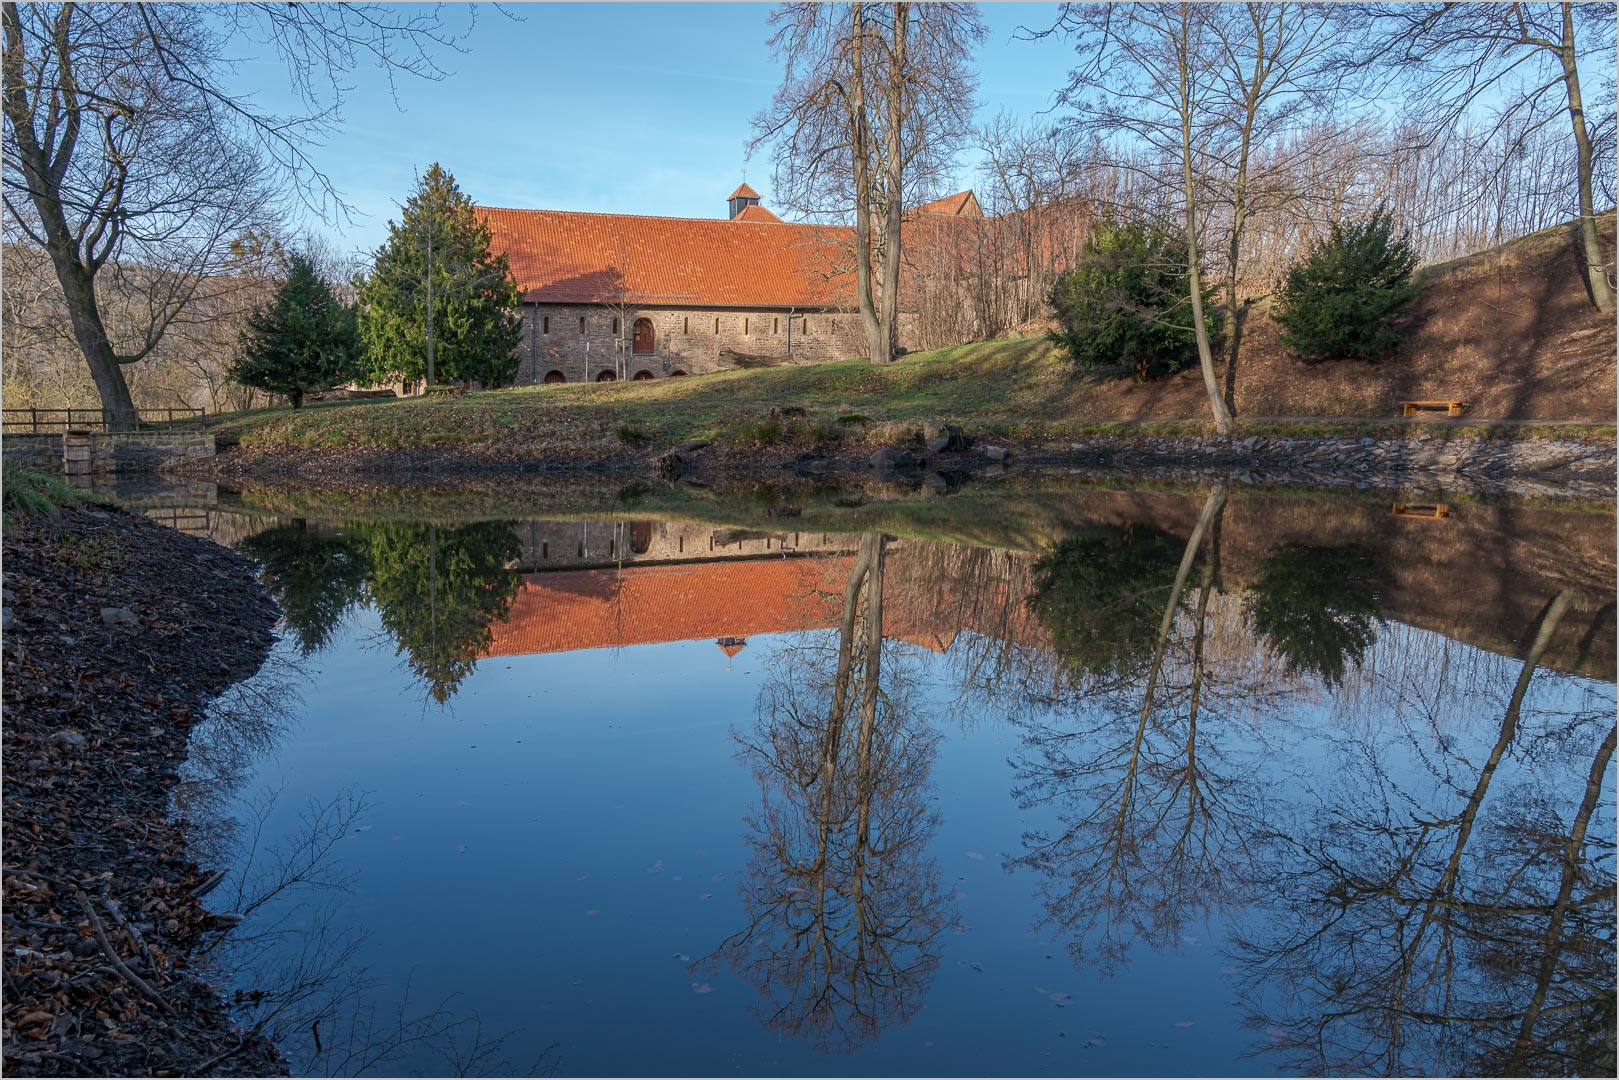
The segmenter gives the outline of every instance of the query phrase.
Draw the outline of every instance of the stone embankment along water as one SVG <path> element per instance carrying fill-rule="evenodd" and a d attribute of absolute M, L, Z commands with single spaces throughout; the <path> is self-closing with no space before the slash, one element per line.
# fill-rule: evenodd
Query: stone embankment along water
<path fill-rule="evenodd" d="M 183 460 L 212 457 L 215 453 L 215 436 L 209 431 L 144 431 L 120 433 L 90 433 L 87 438 L 87 471 L 92 474 L 156 471 L 161 466 Z M 35 471 L 63 475 L 68 437 L 64 434 L 7 434 L 0 436 L 0 453 L 15 465 Z"/>

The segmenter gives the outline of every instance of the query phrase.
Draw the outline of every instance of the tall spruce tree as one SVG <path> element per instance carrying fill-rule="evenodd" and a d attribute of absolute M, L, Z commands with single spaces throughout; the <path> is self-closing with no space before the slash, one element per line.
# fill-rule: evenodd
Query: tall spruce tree
<path fill-rule="evenodd" d="M 301 407 L 305 392 L 329 387 L 356 377 L 360 352 L 354 309 L 340 302 L 307 255 L 295 253 L 288 260 L 287 273 L 269 304 L 249 315 L 229 376 L 239 383 L 289 397 L 295 409 Z"/>
<path fill-rule="evenodd" d="M 358 282 L 361 333 L 366 347 L 368 377 L 378 382 L 396 378 L 411 382 L 428 376 L 429 342 L 432 346 L 433 380 L 476 380 L 485 386 L 500 386 L 512 380 L 522 359 L 514 352 L 521 339 L 521 320 L 516 312 L 522 300 L 505 255 L 490 253 L 491 230 L 476 217 L 471 200 L 460 190 L 451 174 L 435 162 L 418 182 L 415 193 L 406 201 L 400 223 L 390 222 L 390 238 L 376 253 L 373 271 Z"/>

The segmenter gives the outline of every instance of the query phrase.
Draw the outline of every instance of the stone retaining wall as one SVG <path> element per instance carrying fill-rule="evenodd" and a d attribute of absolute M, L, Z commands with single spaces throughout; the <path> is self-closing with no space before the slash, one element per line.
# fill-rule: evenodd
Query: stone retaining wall
<path fill-rule="evenodd" d="M 212 432 L 147 431 L 122 433 L 92 433 L 89 438 L 90 453 L 89 466 L 91 474 L 154 472 L 162 465 L 179 460 L 214 456 L 215 442 Z M 7 461 L 31 470 L 59 474 L 63 472 L 64 434 L 5 434 L 0 442 L 0 451 Z"/>

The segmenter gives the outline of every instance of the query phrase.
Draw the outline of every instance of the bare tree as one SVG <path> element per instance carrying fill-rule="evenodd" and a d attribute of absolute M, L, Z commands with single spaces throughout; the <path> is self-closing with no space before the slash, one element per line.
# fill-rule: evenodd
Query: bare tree
<path fill-rule="evenodd" d="M 1594 177 L 1612 168 L 1615 117 L 1612 90 L 1600 95 L 1594 125 L 1586 107 L 1579 68 L 1580 59 L 1594 60 L 1611 72 L 1615 45 L 1615 7 L 1613 3 L 1512 3 L 1378 4 L 1361 6 L 1358 14 L 1381 32 L 1373 37 L 1369 56 L 1408 79 L 1424 125 L 1432 132 L 1449 131 L 1480 101 L 1495 101 L 1498 124 L 1525 121 L 1530 132 L 1554 123 L 1566 109 L 1573 135 L 1579 240 L 1592 299 L 1601 312 L 1615 311 L 1614 289 L 1599 242 L 1595 218 Z"/>
<path fill-rule="evenodd" d="M 1175 206 L 1183 224 L 1191 289 L 1192 325 L 1211 411 L 1221 435 L 1231 432 L 1230 385 L 1223 394 L 1215 373 L 1209 321 L 1203 308 L 1202 281 L 1206 253 L 1217 245 L 1210 228 L 1224 233 L 1224 305 L 1231 322 L 1225 381 L 1232 382 L 1244 305 L 1237 294 L 1242 242 L 1251 217 L 1285 192 L 1268 182 L 1285 162 L 1262 156 L 1265 149 L 1296 124 L 1334 84 L 1331 65 L 1342 31 L 1317 6 L 1296 4 L 1207 5 L 1185 4 L 1065 5 L 1051 31 L 1074 38 L 1079 61 L 1060 97 L 1081 129 L 1122 150 L 1113 160 L 1161 189 L 1159 202 Z"/>
<path fill-rule="evenodd" d="M 436 14 L 395 14 L 384 5 L 255 4 L 173 5 L 6 4 L 0 11 L 4 37 L 4 195 L 6 240 L 30 243 L 49 254 L 77 348 L 84 356 L 104 408 L 118 427 L 131 427 L 138 419 L 123 369 L 148 357 L 226 263 L 231 240 L 275 222 L 286 208 L 277 191 L 291 191 L 312 208 L 341 214 L 344 204 L 309 156 L 339 119 L 344 75 L 368 58 L 388 71 L 442 77 L 429 52 L 435 44 L 455 45 Z M 303 113 L 285 116 L 262 111 L 248 96 L 226 90 L 232 43 L 254 38 L 284 59 Z M 142 315 L 122 333 L 112 328 L 109 298 L 136 299 Z"/>
<path fill-rule="evenodd" d="M 974 5 L 962 3 L 821 4 L 798 2 L 780 5 L 772 14 L 772 55 L 785 63 L 784 78 L 770 105 L 755 117 L 750 153 L 768 145 L 772 151 L 777 201 L 807 218 L 844 223 L 852 216 L 856 299 L 874 364 L 889 362 L 896 351 L 904 210 L 917 194 L 932 192 L 971 133 L 976 80 L 970 69 L 971 52 L 986 32 Z"/>

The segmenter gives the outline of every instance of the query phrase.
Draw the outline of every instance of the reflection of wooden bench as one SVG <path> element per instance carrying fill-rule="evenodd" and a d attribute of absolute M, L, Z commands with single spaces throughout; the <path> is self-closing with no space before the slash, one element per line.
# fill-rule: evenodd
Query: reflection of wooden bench
<path fill-rule="evenodd" d="M 1467 409 L 1469 402 L 1457 400 L 1426 400 L 1424 401 L 1400 401 L 1401 415 L 1407 417 L 1426 412 L 1441 411 L 1450 416 L 1460 415 Z"/>
<path fill-rule="evenodd" d="M 1424 519 L 1440 519 L 1450 517 L 1451 509 L 1448 504 L 1411 504 L 1395 502 L 1391 511 L 1393 516 Z"/>

